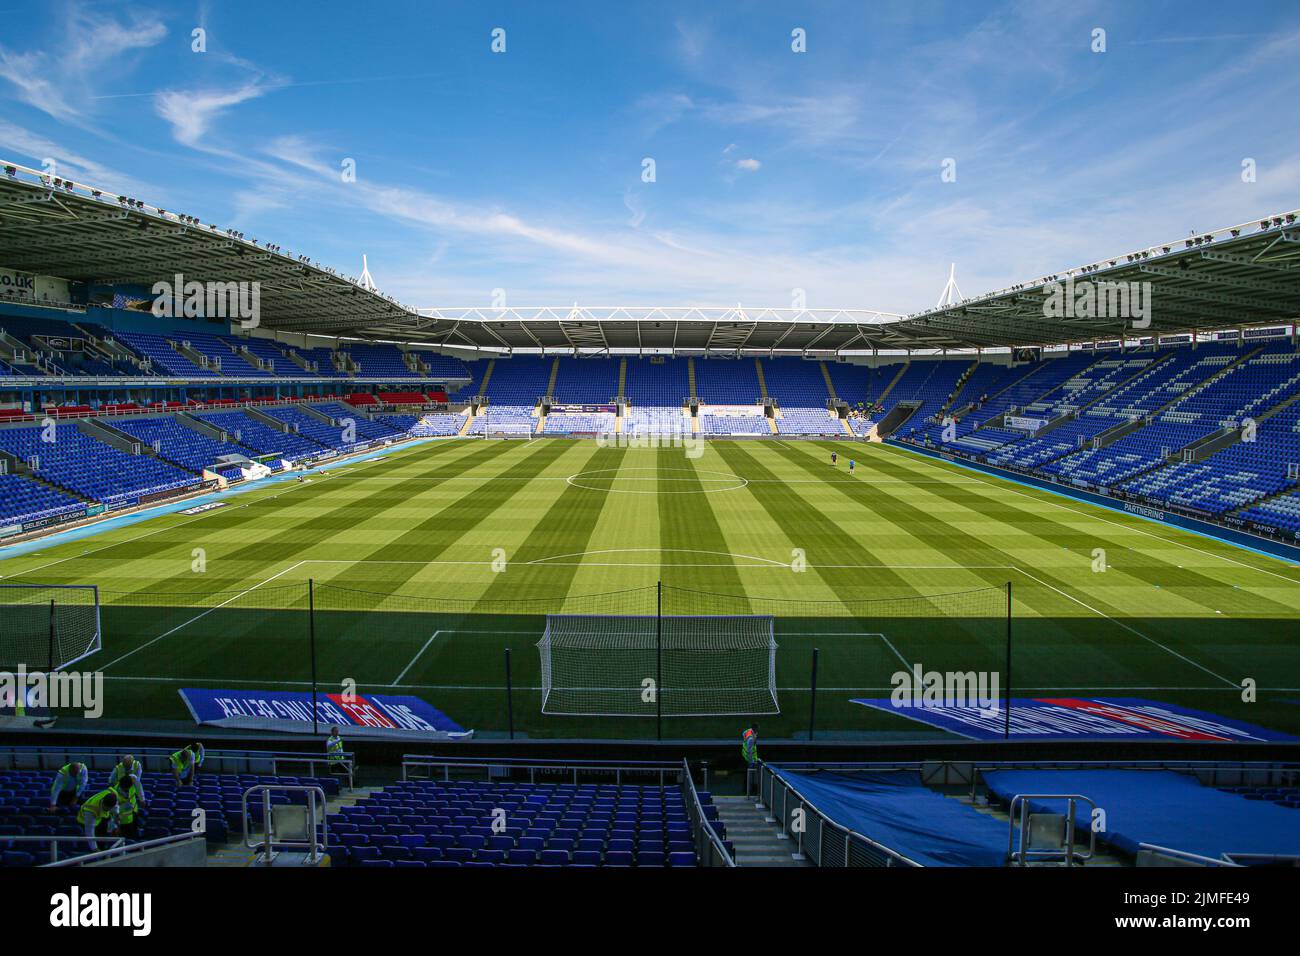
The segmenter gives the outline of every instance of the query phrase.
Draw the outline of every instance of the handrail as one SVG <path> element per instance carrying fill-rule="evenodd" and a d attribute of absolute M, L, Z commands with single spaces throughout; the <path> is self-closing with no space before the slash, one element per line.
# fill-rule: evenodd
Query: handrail
<path fill-rule="evenodd" d="M 241 801 L 241 822 L 244 832 L 244 847 L 264 853 L 265 865 L 271 865 L 274 858 L 274 847 L 294 849 L 310 849 L 310 861 L 315 864 L 328 849 L 328 816 L 325 812 L 326 798 L 322 788 L 311 786 L 277 785 L 265 784 L 251 787 L 242 794 Z M 278 840 L 273 839 L 271 790 L 286 792 L 303 792 L 308 794 L 308 828 L 312 838 L 306 841 Z M 260 793 L 262 797 L 263 829 L 263 841 L 252 843 L 249 824 L 248 799 L 252 793 Z M 317 825 L 319 821 L 321 828 L 320 836 L 317 840 Z M 318 805 L 322 812 L 317 816 Z"/>
<path fill-rule="evenodd" d="M 707 859 L 708 863 L 703 865 L 712 866 L 715 854 L 724 867 L 735 868 L 737 864 L 706 815 L 694 784 L 688 761 L 684 757 L 682 761 L 683 787 L 685 794 L 688 813 L 692 815 L 697 854 L 701 860 Z"/>
<path fill-rule="evenodd" d="M 1094 816 L 1098 805 L 1090 798 L 1080 794 L 1058 794 L 1029 793 L 1014 795 L 1008 808 L 1008 842 L 1007 861 L 1024 867 L 1030 858 L 1047 859 L 1063 855 L 1066 867 L 1072 866 L 1076 859 L 1084 861 L 1091 859 L 1095 855 L 1096 843 L 1096 831 L 1093 826 L 1088 827 L 1090 836 L 1087 854 L 1077 854 L 1074 849 L 1076 803 L 1081 800 L 1092 806 Z M 1065 800 L 1067 804 L 1063 849 L 1032 849 L 1028 847 L 1030 816 L 1030 800 Z M 1015 845 L 1015 835 L 1018 829 L 1020 836 L 1019 849 Z M 1017 806 L 1020 812 L 1018 825 L 1016 817 Z"/>
<path fill-rule="evenodd" d="M 202 831 L 190 831 L 139 842 L 128 843 L 120 840 L 108 849 L 63 859 L 46 864 L 41 864 L 43 868 L 86 865 L 93 862 L 143 851 L 158 847 L 206 838 Z M 68 839 L 85 840 L 84 836 Z M 5 839 L 15 839 L 10 836 Z"/>
<path fill-rule="evenodd" d="M 763 799 L 763 775 L 765 770 L 771 781 L 779 781 L 784 789 L 781 822 L 782 833 L 786 834 L 788 795 L 792 794 L 798 798 L 801 808 L 812 811 L 820 820 L 817 855 L 814 861 L 818 866 L 825 865 L 822 861 L 823 834 L 827 826 L 844 834 L 845 842 L 844 854 L 846 867 L 851 866 L 851 845 L 854 839 L 864 843 L 885 856 L 887 866 L 899 865 L 921 867 L 919 863 L 857 831 L 842 825 L 831 819 L 791 785 L 765 762 L 759 759 L 759 799 Z M 803 834 L 800 834 L 801 850 Z M 772 806 L 770 798 L 767 805 Z"/>
<path fill-rule="evenodd" d="M 39 771 L 54 770 L 68 761 L 70 755 L 89 766 L 94 757 L 108 757 L 115 763 L 122 754 L 129 752 L 139 760 L 156 757 L 159 761 L 154 772 L 167 773 L 172 749 L 165 747 L 133 747 L 127 744 L 115 747 L 94 747 L 19 746 L 15 745 L 0 746 L 0 769 L 22 769 Z M 268 775 L 280 775 L 280 764 L 329 764 L 330 754 L 313 754 L 291 751 L 221 750 L 205 748 L 204 757 L 205 765 L 238 762 L 249 764 L 270 762 L 271 769 Z M 354 786 L 355 752 L 343 751 L 349 790 Z M 36 756 L 40 766 L 22 768 L 15 766 L 15 758 L 20 755 Z M 219 770 L 214 772 L 238 773 L 255 771 Z M 143 769 L 147 772 L 151 769 L 146 764 Z M 47 756 L 52 762 L 46 766 Z M 322 776 L 313 772 L 311 776 Z"/>
<path fill-rule="evenodd" d="M 1143 842 L 1138 845 L 1138 852 L 1147 851 L 1156 855 L 1167 857 L 1171 859 L 1211 867 L 1239 868 L 1243 865 L 1224 858 L 1213 858 L 1189 852 Z"/>
<path fill-rule="evenodd" d="M 579 775 L 584 772 L 612 772 L 615 776 L 615 783 L 621 785 L 623 773 L 658 773 L 660 787 L 665 784 L 665 774 L 677 774 L 683 768 L 673 761 L 635 761 L 504 758 L 481 759 L 447 758 L 408 754 L 402 757 L 402 780 L 433 779 L 432 771 L 427 777 L 409 772 L 421 768 L 441 768 L 443 781 L 451 781 L 451 769 L 472 769 L 485 770 L 490 774 L 494 769 L 529 770 L 529 782 L 536 783 L 537 771 L 572 771 L 573 782 L 577 784 Z"/>

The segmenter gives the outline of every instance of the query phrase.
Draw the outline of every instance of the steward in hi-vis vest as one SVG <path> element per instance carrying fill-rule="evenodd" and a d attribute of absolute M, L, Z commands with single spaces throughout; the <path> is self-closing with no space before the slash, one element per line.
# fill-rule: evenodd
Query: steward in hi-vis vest
<path fill-rule="evenodd" d="M 57 773 L 52 783 L 50 794 L 50 809 L 73 806 L 80 798 L 87 786 L 88 780 L 87 769 L 84 764 L 75 761 L 64 765 Z"/>
<path fill-rule="evenodd" d="M 135 778 L 136 789 L 139 793 L 139 798 L 142 803 L 147 803 L 147 798 L 144 791 L 143 782 L 143 768 L 140 762 L 128 754 L 123 756 L 111 773 L 108 786 L 116 788 L 125 777 L 130 776 Z"/>
<path fill-rule="evenodd" d="M 139 839 L 139 821 L 137 817 L 143 797 L 137 778 L 128 774 L 111 786 L 118 797 L 118 825 L 120 833 L 126 838 Z"/>
<path fill-rule="evenodd" d="M 96 837 L 105 835 L 115 827 L 119 811 L 119 800 L 117 791 L 107 788 L 93 796 L 84 803 L 77 815 L 78 824 L 83 826 L 90 853 L 98 849 Z"/>
<path fill-rule="evenodd" d="M 758 756 L 758 740 L 757 725 L 756 723 L 742 733 L 742 755 L 747 765 L 751 767 L 757 762 Z"/>
<path fill-rule="evenodd" d="M 331 728 L 330 735 L 327 739 L 325 746 L 330 773 L 346 774 L 347 770 L 344 743 L 339 733 L 339 728 L 336 726 Z"/>
<path fill-rule="evenodd" d="M 198 768 L 202 765 L 204 757 L 204 749 L 202 743 L 194 743 L 173 754 L 169 757 L 177 784 L 193 784 L 197 776 Z"/>

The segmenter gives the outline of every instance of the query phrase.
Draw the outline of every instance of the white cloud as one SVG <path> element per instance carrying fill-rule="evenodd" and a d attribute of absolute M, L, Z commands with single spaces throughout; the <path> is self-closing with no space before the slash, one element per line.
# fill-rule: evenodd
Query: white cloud
<path fill-rule="evenodd" d="M 222 90 L 173 90 L 159 93 L 155 100 L 155 107 L 159 115 L 171 125 L 174 137 L 183 144 L 189 146 L 199 146 L 214 120 L 228 108 L 264 95 L 268 88 L 262 85 L 259 79 L 232 89 Z"/>
<path fill-rule="evenodd" d="M 743 158 L 735 162 L 735 166 L 739 169 L 745 171 L 757 171 L 761 166 L 761 162 L 754 158 Z"/>
<path fill-rule="evenodd" d="M 60 120 L 69 121 L 84 116 L 97 86 L 111 75 L 129 70 L 131 64 L 127 54 L 154 46 L 167 35 L 166 27 L 154 16 L 145 12 L 134 12 L 124 21 L 97 14 L 78 6 L 73 6 L 55 22 L 65 23 L 64 36 L 50 51 L 16 52 L 0 45 L 0 78 L 8 81 L 15 87 L 18 99 Z"/>

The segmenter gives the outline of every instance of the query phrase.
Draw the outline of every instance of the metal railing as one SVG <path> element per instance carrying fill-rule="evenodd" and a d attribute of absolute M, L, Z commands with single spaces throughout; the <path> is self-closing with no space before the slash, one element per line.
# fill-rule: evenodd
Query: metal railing
<path fill-rule="evenodd" d="M 1014 795 L 1008 809 L 1008 840 L 1007 861 L 1013 865 L 1024 866 L 1033 860 L 1047 861 L 1061 859 L 1066 867 L 1073 866 L 1075 861 L 1085 861 L 1094 857 L 1096 846 L 1096 830 L 1089 825 L 1089 846 L 1086 854 L 1075 852 L 1076 808 L 1079 802 L 1085 802 L 1093 809 L 1089 819 L 1095 819 L 1097 805 L 1093 800 L 1081 794 L 1043 794 L 1031 793 Z M 1067 807 L 1059 844 L 1054 846 L 1035 846 L 1033 838 L 1033 817 L 1045 815 L 1030 813 L 1030 800 L 1065 800 Z M 1018 831 L 1019 837 L 1018 847 L 1015 840 Z"/>
<path fill-rule="evenodd" d="M 166 846 L 177 845 L 207 838 L 204 833 L 191 831 L 139 842 L 128 843 L 120 839 L 109 848 L 44 864 L 45 868 L 79 866 L 120 858 Z M 70 838 L 83 841 L 84 837 Z"/>
<path fill-rule="evenodd" d="M 758 796 L 760 805 L 770 809 L 775 821 L 779 822 L 782 835 L 789 837 L 793 827 L 799 852 L 818 866 L 904 866 L 917 867 L 921 864 L 855 830 L 846 827 L 831 819 L 768 766 L 765 762 L 758 761 Z"/>
<path fill-rule="evenodd" d="M 277 849 L 302 849 L 308 851 L 310 863 L 316 864 L 328 846 L 328 817 L 325 811 L 325 793 L 320 787 L 283 785 L 257 785 L 245 791 L 241 799 L 241 820 L 244 832 L 244 846 L 262 855 L 264 865 L 271 866 Z M 307 794 L 307 832 L 311 838 L 304 840 L 284 840 L 276 838 L 272 810 L 271 795 L 272 791 L 285 793 L 302 792 Z M 261 794 L 263 833 L 261 841 L 254 841 L 250 825 L 249 798 L 253 794 Z"/>
<path fill-rule="evenodd" d="M 546 760 L 535 760 L 523 758 L 471 759 L 433 757 L 418 755 L 403 755 L 401 780 L 434 780 L 437 773 L 445 783 L 457 779 L 505 778 L 526 771 L 529 783 L 537 783 L 539 774 L 544 777 L 567 776 L 575 784 L 583 781 L 598 782 L 611 776 L 615 785 L 621 785 L 627 776 L 652 776 L 661 787 L 677 782 L 686 765 L 668 761 Z M 707 767 L 705 785 L 707 789 Z"/>
<path fill-rule="evenodd" d="M 157 747 L 134 748 L 129 744 L 115 747 L 42 747 L 10 746 L 0 747 L 0 769 L 56 771 L 70 761 L 83 762 L 89 770 L 107 770 L 116 765 L 122 754 L 129 752 L 140 762 L 144 770 L 165 773 L 170 771 L 171 748 Z M 205 749 L 203 771 L 210 773 L 250 773 L 276 775 L 283 773 L 286 765 L 305 765 L 310 768 L 325 764 L 327 772 L 330 755 L 272 751 Z M 343 752 L 349 789 L 353 786 L 355 763 L 354 752 Z M 327 773 L 321 774 L 309 769 L 309 776 L 332 776 Z"/>
<path fill-rule="evenodd" d="M 699 865 L 705 867 L 736 867 L 736 862 L 705 813 L 703 805 L 699 798 L 687 760 L 683 758 L 682 764 L 683 788 L 687 814 L 690 819 Z"/>
<path fill-rule="evenodd" d="M 1138 865 L 1197 866 L 1218 868 L 1222 867 L 1231 868 L 1241 867 L 1241 864 L 1225 859 L 1217 859 L 1189 852 L 1147 843 L 1139 843 L 1137 856 Z M 1164 862 L 1145 863 L 1146 858 Z"/>

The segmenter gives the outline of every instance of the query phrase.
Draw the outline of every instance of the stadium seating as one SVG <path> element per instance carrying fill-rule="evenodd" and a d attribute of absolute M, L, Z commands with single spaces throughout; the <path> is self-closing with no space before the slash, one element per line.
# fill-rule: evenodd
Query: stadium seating
<path fill-rule="evenodd" d="M 458 414 L 446 414 L 432 413 L 421 416 L 410 428 L 408 434 L 412 437 L 444 437 L 458 434 L 465 421 L 465 416 Z"/>
<path fill-rule="evenodd" d="M 630 408 L 624 419 L 623 433 L 649 435 L 673 435 L 691 433 L 691 420 L 686 418 L 681 407 L 667 407 L 651 406 L 643 408 Z"/>
<path fill-rule="evenodd" d="M 777 419 L 778 434 L 786 435 L 843 436 L 844 430 L 839 419 L 831 414 L 826 408 L 783 408 L 781 417 Z"/>
<path fill-rule="evenodd" d="M 328 796 L 339 794 L 339 780 L 332 778 L 231 774 L 201 774 L 194 787 L 178 787 L 169 773 L 149 772 L 142 779 L 148 807 L 142 815 L 141 840 L 191 832 L 196 808 L 204 809 L 208 845 L 221 845 L 241 832 L 241 797 L 249 787 L 268 784 L 288 786 L 305 785 L 321 787 Z M 6 836 L 81 837 L 84 832 L 76 823 L 73 809 L 49 811 L 49 790 L 53 773 L 47 770 L 1 770 L 0 775 L 0 867 L 30 866 L 49 861 L 50 844 L 7 840 Z M 108 787 L 108 771 L 90 772 L 84 798 Z M 88 852 L 83 839 L 74 842 L 60 841 L 59 855 L 63 857 Z M 272 792 L 273 806 L 301 801 L 294 795 Z M 250 816 L 260 822 L 261 805 L 251 805 Z M 108 845 L 101 840 L 100 849 Z"/>
<path fill-rule="evenodd" d="M 695 393 L 701 403 L 718 404 L 753 405 L 761 399 L 761 390 L 755 365 L 751 360 L 712 359 L 708 360 L 696 359 L 694 363 L 696 375 L 696 386 Z"/>
<path fill-rule="evenodd" d="M 700 433 L 707 435 L 724 436 L 761 436 L 770 435 L 771 431 L 767 418 L 758 412 L 742 414 L 729 412 L 720 414 L 709 410 L 701 405 L 698 416 Z"/>
<path fill-rule="evenodd" d="M 661 361 L 651 358 L 627 358 L 627 369 L 626 394 L 632 406 L 639 408 L 659 407 L 680 410 L 690 393 L 690 386 L 687 360 L 666 358 Z M 746 396 L 744 401 L 753 403 L 756 393 Z"/>
<path fill-rule="evenodd" d="M 551 413 L 547 415 L 543 430 L 545 434 L 580 434 L 591 435 L 613 433 L 616 417 L 613 413 Z"/>
<path fill-rule="evenodd" d="M 562 404 L 607 404 L 617 397 L 620 361 L 616 359 L 604 358 L 583 359 L 561 358 L 554 390 L 555 401 Z"/>
<path fill-rule="evenodd" d="M 192 472 L 199 473 L 210 467 L 221 457 L 235 454 L 248 456 L 254 452 L 235 443 L 224 443 L 201 433 L 180 423 L 172 416 L 153 417 L 124 417 L 113 421 L 114 427 L 138 439 L 152 448 L 157 442 L 157 452 L 160 457 Z"/>
<path fill-rule="evenodd" d="M 69 490 L 82 497 L 111 506 L 130 505 L 141 497 L 180 489 L 198 483 L 198 476 L 159 459 L 146 455 L 133 455 L 96 440 L 70 424 L 56 424 L 50 433 L 40 427 L 17 427 L 0 429 L 0 448 L 28 463 L 36 462 L 35 473 L 43 480 Z M 54 437 L 53 441 L 43 440 L 43 436 Z"/>
<path fill-rule="evenodd" d="M 154 367 L 169 375 L 188 378 L 219 378 L 217 371 L 202 367 L 180 353 L 171 343 L 182 340 L 177 336 L 169 336 L 149 333 L 121 331 L 117 333 L 117 338 L 128 345 L 136 352 L 150 361 Z"/>
<path fill-rule="evenodd" d="M 682 792 L 674 787 L 623 785 L 402 781 L 361 799 L 328 818 L 331 839 L 338 844 L 334 853 L 349 865 L 427 867 L 456 866 L 545 866 L 678 867 L 698 865 Z M 699 794 L 710 819 L 716 816 L 709 793 Z M 494 814 L 504 810 L 504 828 L 493 828 Z"/>
<path fill-rule="evenodd" d="M 48 518 L 84 512 L 85 504 L 71 495 L 29 477 L 11 474 L 0 474 L 0 527 L 39 521 Z"/>
<path fill-rule="evenodd" d="M 481 411 L 470 427 L 469 434 L 504 433 L 522 434 L 532 432 L 537 424 L 537 420 L 533 415 L 534 405 L 498 405 L 492 404 Z"/>
<path fill-rule="evenodd" d="M 297 461 L 321 456 L 323 449 L 320 444 L 293 433 L 285 433 L 253 419 L 239 410 L 222 412 L 198 412 L 196 416 L 230 434 L 234 440 L 262 455 L 278 455 L 290 461 Z"/>

